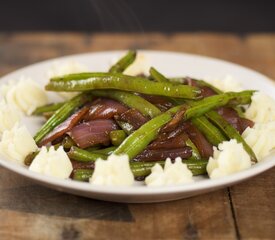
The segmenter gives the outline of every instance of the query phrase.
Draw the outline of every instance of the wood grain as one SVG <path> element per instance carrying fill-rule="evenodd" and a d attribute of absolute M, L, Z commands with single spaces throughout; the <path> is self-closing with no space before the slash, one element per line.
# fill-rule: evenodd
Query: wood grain
<path fill-rule="evenodd" d="M 230 188 L 187 199 L 164 203 L 152 204 L 117 204 L 87 199 L 58 192 L 41 187 L 26 179 L 0 167 L 0 239 L 148 239 L 274 239 L 275 213 L 273 206 L 275 199 L 274 182 L 275 168 L 254 178 Z M 59 34 L 47 33 L 0 33 L 0 76 L 23 66 L 54 57 L 78 53 L 134 48 L 166 50 L 199 54 L 223 59 L 247 66 L 265 74 L 271 78 L 275 78 L 275 34 L 263 34 L 239 36 L 228 34 L 200 33 L 188 33 L 162 34 L 158 33 L 146 34 L 95 34 L 65 33 Z"/>

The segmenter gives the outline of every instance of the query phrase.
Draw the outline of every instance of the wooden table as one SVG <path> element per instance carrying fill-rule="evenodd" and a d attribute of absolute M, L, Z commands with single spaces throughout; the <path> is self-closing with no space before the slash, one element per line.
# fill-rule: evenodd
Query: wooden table
<path fill-rule="evenodd" d="M 0 239 L 150 239 L 275 239 L 275 193 L 274 189 L 275 173 L 275 168 L 248 181 L 222 190 L 188 199 L 156 204 L 122 204 L 93 200 L 57 192 L 37 185 L 31 181 L 0 167 Z M 156 33 L 143 35 L 115 34 L 89 34 L 67 33 L 60 34 L 50 33 L 0 33 L 0 76 L 18 68 L 46 59 L 77 53 L 134 48 L 166 50 L 199 54 L 219 58 L 237 63 L 254 69 L 275 79 L 275 34 L 262 34 L 241 36 L 226 34 L 198 33 L 182 34 L 160 34 Z"/>

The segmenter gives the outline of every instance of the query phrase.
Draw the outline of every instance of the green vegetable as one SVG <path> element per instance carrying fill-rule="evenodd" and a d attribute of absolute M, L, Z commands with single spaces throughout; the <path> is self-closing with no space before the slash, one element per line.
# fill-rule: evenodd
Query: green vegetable
<path fill-rule="evenodd" d="M 210 143 L 216 146 L 220 143 L 227 140 L 226 138 L 217 127 L 212 124 L 205 116 L 201 116 L 197 118 L 192 118 L 191 121 L 196 128 L 203 134 Z"/>
<path fill-rule="evenodd" d="M 203 80 L 196 80 L 197 83 L 199 87 L 208 87 L 218 94 L 222 94 L 224 92 L 222 91 L 211 84 Z"/>
<path fill-rule="evenodd" d="M 66 136 L 62 141 L 62 145 L 64 148 L 65 149 L 70 149 L 71 147 L 76 145 L 72 138 L 70 136 Z"/>
<path fill-rule="evenodd" d="M 149 71 L 150 71 L 150 76 L 155 80 L 158 82 L 169 82 L 169 78 L 168 80 L 164 75 L 159 72 L 153 67 L 151 67 Z"/>
<path fill-rule="evenodd" d="M 157 137 L 159 129 L 171 120 L 174 114 L 181 109 L 184 105 L 180 105 L 172 108 L 158 116 L 152 119 L 146 123 L 137 130 L 127 137 L 122 143 L 114 152 L 116 154 L 127 154 L 129 157 L 129 159 L 133 159 L 136 155 L 143 151 L 149 143 Z M 191 104 L 184 114 L 183 119 L 187 120 L 194 117 L 198 117 L 215 108 L 223 106 L 231 102 L 242 104 L 250 102 L 249 96 L 253 93 L 248 94 L 248 91 L 238 93 L 226 93 L 205 98 L 196 102 L 192 102 Z"/>
<path fill-rule="evenodd" d="M 215 92 L 219 94 L 223 93 L 223 91 L 222 91 L 211 84 L 202 80 L 196 80 L 196 83 L 197 81 L 199 87 L 203 87 L 204 86 L 208 87 L 214 91 Z M 244 112 L 243 112 L 241 107 L 237 106 L 234 107 L 234 108 L 238 113 L 240 117 L 244 117 Z"/>
<path fill-rule="evenodd" d="M 196 159 L 201 159 L 200 153 L 199 152 L 197 148 L 193 142 L 189 139 L 186 140 L 186 145 L 192 148 L 192 157 Z"/>
<path fill-rule="evenodd" d="M 84 149 L 87 151 L 92 152 L 96 150 L 99 150 L 100 149 L 100 145 L 96 145 L 92 146 Z"/>
<path fill-rule="evenodd" d="M 118 101 L 122 103 L 131 108 L 135 108 L 136 109 L 144 115 L 149 117 L 152 118 L 160 114 L 161 112 L 157 107 L 141 97 L 132 93 L 116 90 L 94 90 L 90 92 L 93 96 L 110 98 Z"/>
<path fill-rule="evenodd" d="M 55 103 L 49 104 L 42 106 L 36 108 L 32 113 L 32 115 L 42 115 L 43 113 L 47 113 L 56 111 L 57 110 L 62 106 L 64 105 L 64 102 L 59 102 L 61 103 Z"/>
<path fill-rule="evenodd" d="M 119 146 L 124 140 L 127 136 L 125 132 L 123 131 L 125 130 L 113 130 L 115 131 L 111 131 L 110 134 L 111 143 L 115 146 Z"/>
<path fill-rule="evenodd" d="M 56 111 L 47 121 L 42 127 L 36 134 L 34 137 L 34 139 L 37 144 L 50 132 L 58 125 L 67 119 L 72 113 L 76 108 L 81 106 L 89 99 L 91 99 L 89 95 L 84 93 L 85 94 L 82 94 L 78 95 L 67 102 Z"/>
<path fill-rule="evenodd" d="M 149 143 L 157 137 L 158 131 L 161 127 L 170 121 L 175 113 L 180 109 L 180 106 L 177 106 L 158 116 L 152 119 L 143 125 L 137 130 L 130 134 L 114 152 L 114 154 L 127 154 L 129 157 L 129 159 L 133 159 L 137 154 L 144 150 Z"/>
<path fill-rule="evenodd" d="M 121 73 L 125 71 L 128 66 L 129 66 L 135 61 L 136 57 L 136 51 L 128 51 L 128 53 L 124 56 L 115 64 L 110 68 L 109 72 L 112 73 Z"/>
<path fill-rule="evenodd" d="M 130 167 L 135 177 L 144 177 L 148 176 L 151 172 L 151 168 L 157 163 L 161 165 L 162 166 L 164 166 L 164 161 L 158 161 L 156 162 L 130 162 Z M 199 175 L 206 174 L 206 168 L 208 161 L 204 160 L 183 160 L 183 163 L 187 164 L 187 167 L 192 171 L 193 175 Z M 74 180 L 83 181 L 88 181 L 89 179 L 92 175 L 94 170 L 92 169 L 75 169 L 73 173 L 73 178 Z"/>
<path fill-rule="evenodd" d="M 186 111 L 185 116 L 186 118 L 197 117 L 203 115 L 203 113 L 207 112 L 214 108 L 216 108 L 227 105 L 234 106 L 238 105 L 249 104 L 251 101 L 251 97 L 255 91 L 254 91 L 246 90 L 248 91 L 236 92 L 229 92 L 204 98 L 203 100 L 197 101 L 188 102 L 188 103 L 191 107 Z"/>
<path fill-rule="evenodd" d="M 134 126 L 127 122 L 116 120 L 116 122 L 124 132 L 128 135 L 129 135 L 134 132 L 134 128 L 135 130 Z"/>
<path fill-rule="evenodd" d="M 27 155 L 24 160 L 24 164 L 27 166 L 30 166 L 35 157 L 38 155 L 39 151 L 34 151 L 36 152 L 32 152 Z"/>
<path fill-rule="evenodd" d="M 167 96 L 181 98 L 192 99 L 196 99 L 201 98 L 201 92 L 198 88 L 179 84 L 165 83 L 154 82 L 142 77 L 137 77 L 124 75 L 120 73 L 89 73 L 82 73 L 81 77 L 75 74 L 67 75 L 59 77 L 53 78 L 51 80 L 46 86 L 46 90 L 57 91 L 85 91 L 97 89 L 117 89 L 126 91 L 137 92 L 146 94 Z M 85 77 L 81 78 L 84 74 Z"/>
<path fill-rule="evenodd" d="M 74 146 L 73 146 L 67 154 L 69 157 L 69 158 L 77 161 L 86 162 L 95 161 L 99 158 L 103 159 L 107 159 L 107 155 L 100 153 L 96 153 L 87 151 Z"/>
<path fill-rule="evenodd" d="M 164 82 L 168 83 L 171 81 L 162 74 L 155 69 L 156 68 L 151 67 L 150 70 L 150 74 L 153 79 L 158 82 L 163 82 L 164 84 Z M 169 100 L 172 104 L 176 105 L 179 105 L 184 103 L 182 99 L 168 98 L 168 102 Z"/>
<path fill-rule="evenodd" d="M 242 143 L 245 150 L 249 155 L 250 156 L 252 161 L 257 163 L 257 159 L 255 154 L 248 144 L 245 141 L 236 129 L 221 116 L 216 112 L 215 111 L 211 111 L 206 114 L 206 116 L 215 124 L 226 134 L 228 138 L 232 139 L 236 139 L 237 142 Z"/>
<path fill-rule="evenodd" d="M 100 149 L 98 149 L 92 152 L 97 153 L 108 155 L 112 154 L 117 147 L 115 146 L 111 146 L 111 147 Z"/>
<path fill-rule="evenodd" d="M 73 180 L 82 181 L 88 181 L 89 179 L 92 175 L 94 171 L 93 169 L 77 169 L 73 171 Z"/>

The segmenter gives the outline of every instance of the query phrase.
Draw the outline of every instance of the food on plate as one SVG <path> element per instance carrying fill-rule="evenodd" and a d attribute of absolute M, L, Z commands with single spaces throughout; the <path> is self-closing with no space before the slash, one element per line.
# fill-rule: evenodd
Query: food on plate
<path fill-rule="evenodd" d="M 253 95 L 251 99 L 252 99 L 250 106 L 248 108 L 245 113 L 246 118 L 248 118 L 258 123 L 266 123 L 271 121 L 275 121 L 275 100 L 269 96 L 261 92 L 258 92 Z"/>
<path fill-rule="evenodd" d="M 274 142 L 275 136 L 275 121 L 271 121 L 273 122 L 263 123 L 256 123 L 252 128 L 250 127 L 246 128 L 242 135 L 244 139 L 250 147 L 254 150 L 255 154 L 259 160 L 260 161 L 265 157 L 269 155 L 275 148 L 275 140 Z"/>
<path fill-rule="evenodd" d="M 227 78 L 220 89 L 218 84 L 214 85 L 206 81 L 189 77 L 169 78 L 152 66 L 146 73 L 142 62 L 135 51 L 130 51 L 105 72 L 76 72 L 60 76 L 53 74 L 44 89 L 54 92 L 78 92 L 75 96 L 64 101 L 47 104 L 37 107 L 33 112 L 33 116 L 45 116 L 45 122 L 34 136 L 35 146 L 23 154 L 25 159 L 24 163 L 33 171 L 60 178 L 69 178 L 79 181 L 88 181 L 93 185 L 129 186 L 134 184 L 134 180 L 142 181 L 149 186 L 161 186 L 185 184 L 193 181 L 193 176 L 202 175 L 207 175 L 211 178 L 223 177 L 246 169 L 266 157 L 275 147 L 270 137 L 266 137 L 268 132 L 274 134 L 274 120 L 268 113 L 274 108 L 273 99 L 268 97 L 270 103 L 258 103 L 258 99 L 263 99 L 262 94 L 252 90 L 240 90 L 238 83 L 234 84 L 236 90 L 229 88 L 231 79 Z M 261 104 L 262 118 L 254 116 Z M 130 69 L 137 63 L 136 69 L 143 69 L 143 73 Z M 14 140 L 11 136 L 9 142 L 14 145 Z M 1 140 L 6 142 L 7 136 Z"/>
<path fill-rule="evenodd" d="M 242 85 L 235 79 L 232 76 L 228 75 L 225 78 L 221 79 L 207 79 L 209 83 L 213 85 L 215 87 L 225 92 L 232 91 L 242 91 L 243 89 Z"/>
<path fill-rule="evenodd" d="M 21 118 L 21 114 L 20 113 L 13 105 L 6 103 L 5 99 L 0 102 L 0 134 L 1 134 L 6 130 L 10 130 L 15 124 L 19 122 Z"/>
<path fill-rule="evenodd" d="M 43 174 L 48 176 L 52 176 L 58 178 L 65 179 L 69 177 L 73 169 L 72 164 L 69 158 L 63 148 L 64 147 L 58 147 L 56 150 L 52 145 L 48 150 L 47 147 L 43 146 L 39 152 L 35 157 L 32 162 L 29 168 L 32 171 Z"/>
<path fill-rule="evenodd" d="M 53 63 L 51 67 L 47 72 L 47 77 L 50 78 L 55 76 L 59 76 L 69 74 L 75 73 L 84 72 L 88 71 L 88 67 L 82 63 L 78 62 L 74 60 L 70 60 L 72 61 L 65 61 L 59 62 L 57 61 Z M 69 99 L 77 95 L 79 93 L 75 92 L 59 92 L 58 94 L 63 98 L 66 100 L 67 99 Z"/>
<path fill-rule="evenodd" d="M 18 82 L 15 82 L 11 81 L 7 84 L 3 86 L 2 87 L 1 91 L 7 103 L 13 105 L 26 114 L 29 115 L 38 107 L 45 105 L 48 101 L 47 96 L 44 90 L 40 88 L 40 86 L 33 80 L 29 78 L 21 77 Z"/>
<path fill-rule="evenodd" d="M 174 163 L 172 163 L 171 158 L 167 158 L 165 162 L 164 169 L 160 164 L 156 164 L 152 167 L 150 175 L 148 175 L 145 179 L 145 181 L 146 185 L 151 186 L 165 186 L 183 184 L 193 182 L 192 176 L 193 176 L 192 172 L 188 169 L 187 165 L 183 163 L 181 158 L 177 156 Z"/>
<path fill-rule="evenodd" d="M 213 157 L 210 157 L 209 160 L 207 167 L 207 171 L 210 178 L 217 178 L 221 177 L 247 169 L 251 167 L 251 160 L 249 155 L 244 149 L 242 145 L 242 143 L 238 143 L 236 139 L 232 139 L 229 141 L 225 141 L 219 144 L 218 147 L 214 147 L 214 152 Z"/>
<path fill-rule="evenodd" d="M 89 180 L 90 183 L 96 185 L 120 186 L 129 186 L 133 185 L 134 181 L 134 176 L 131 170 L 128 157 L 127 155 L 123 155 L 117 156 L 113 154 L 111 154 L 108 158 L 104 160 L 99 158 L 95 163 L 95 169 L 92 176 Z"/>
<path fill-rule="evenodd" d="M 21 164 L 23 164 L 26 156 L 31 152 L 33 152 L 37 150 L 37 146 L 33 138 L 25 126 L 19 126 L 17 123 L 12 129 L 4 131 L 0 142 L 0 154 L 11 160 Z"/>

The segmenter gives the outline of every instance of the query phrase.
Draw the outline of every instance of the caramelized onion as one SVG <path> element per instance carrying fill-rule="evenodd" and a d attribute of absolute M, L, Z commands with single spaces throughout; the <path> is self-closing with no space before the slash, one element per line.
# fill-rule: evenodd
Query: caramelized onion
<path fill-rule="evenodd" d="M 209 87 L 205 86 L 204 86 L 200 88 L 201 90 L 201 94 L 203 97 L 207 97 L 212 96 L 217 94 L 214 90 Z"/>
<path fill-rule="evenodd" d="M 119 115 L 116 115 L 115 117 L 116 121 L 120 121 L 125 122 L 133 126 L 133 129 L 131 130 L 135 130 L 137 129 L 147 122 L 149 119 L 139 112 L 138 110 L 134 109 L 130 109 L 125 112 Z"/>
<path fill-rule="evenodd" d="M 71 161 L 74 171 L 76 169 L 94 169 L 95 162 L 92 161 L 88 162 L 83 162 L 72 160 Z"/>
<path fill-rule="evenodd" d="M 39 146 L 41 146 L 45 145 L 50 142 L 52 142 L 60 138 L 67 132 L 71 130 L 84 116 L 87 112 L 88 112 L 89 108 L 88 106 L 84 106 L 84 107 L 77 111 L 77 112 L 73 114 L 66 120 L 53 129 L 48 135 L 46 135 L 44 139 L 40 142 Z"/>
<path fill-rule="evenodd" d="M 170 139 L 168 138 L 169 136 L 168 134 L 166 139 L 157 139 L 151 143 L 148 147 L 148 149 L 166 149 L 181 148 L 187 145 L 185 143 L 188 138 L 188 136 L 184 133 L 182 133 Z"/>
<path fill-rule="evenodd" d="M 185 147 L 173 149 L 159 149 L 151 150 L 147 149 L 145 150 L 134 159 L 136 161 L 153 161 L 166 160 L 166 158 L 170 158 L 173 160 L 178 157 L 181 157 L 182 159 L 186 159 L 192 156 L 192 150 L 190 147 L 186 146 Z"/>
<path fill-rule="evenodd" d="M 98 144 L 108 145 L 110 143 L 110 139 L 109 134 L 112 130 L 114 130 L 118 129 L 118 127 L 113 120 L 106 119 L 104 120 L 94 120 L 87 122 L 82 123 L 76 126 L 71 130 L 69 134 L 76 144 L 81 148 L 85 148 Z"/>
<path fill-rule="evenodd" d="M 173 105 L 168 99 L 167 97 L 160 96 L 154 95 L 152 95 L 138 94 L 149 102 L 157 106 L 162 112 L 165 111 L 166 111 L 172 107 Z"/>
<path fill-rule="evenodd" d="M 185 131 L 188 135 L 190 139 L 196 146 L 201 156 L 202 157 L 207 159 L 211 156 L 213 155 L 213 147 L 207 140 L 201 132 L 190 123 L 188 123 L 188 126 Z"/>
<path fill-rule="evenodd" d="M 181 122 L 183 121 L 183 117 L 186 111 L 187 107 L 188 106 L 183 106 L 166 125 L 162 128 L 160 132 L 162 133 L 169 132 L 170 132 L 176 129 Z"/>
<path fill-rule="evenodd" d="M 248 127 L 253 127 L 254 123 L 250 120 L 243 118 L 239 117 L 237 111 L 232 108 L 226 107 L 222 107 L 218 109 L 218 113 L 229 123 L 241 134 L 242 134 L 244 130 Z"/>
<path fill-rule="evenodd" d="M 128 110 L 128 108 L 124 105 L 114 100 L 105 98 L 99 98 L 93 102 L 90 108 L 88 113 L 85 117 L 85 119 L 86 121 L 99 119 L 107 119 L 114 118 L 112 117 L 116 114 L 120 114 Z"/>

